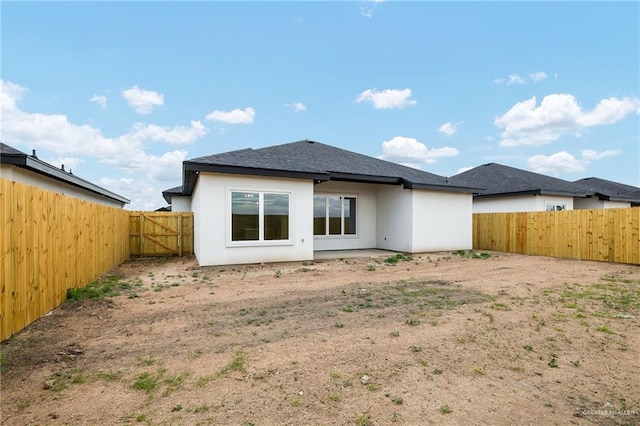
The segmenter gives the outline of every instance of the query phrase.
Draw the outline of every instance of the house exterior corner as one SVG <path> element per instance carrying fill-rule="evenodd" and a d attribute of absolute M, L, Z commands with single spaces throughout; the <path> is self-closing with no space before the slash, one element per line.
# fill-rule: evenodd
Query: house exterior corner
<path fill-rule="evenodd" d="M 414 190 L 412 194 L 413 210 L 413 232 L 412 253 L 422 252 L 472 249 L 472 221 L 473 199 L 471 193 L 459 193 L 432 191 Z"/>
<path fill-rule="evenodd" d="M 191 198 L 191 207 L 194 214 L 194 251 L 201 266 L 216 265 L 313 260 L 312 214 L 313 196 L 313 182 L 308 180 L 209 173 L 200 173 L 199 177 Z M 288 199 L 288 209 L 286 221 L 287 234 L 285 239 L 266 240 L 261 237 L 254 241 L 252 236 L 233 234 L 233 197 L 243 195 L 258 195 L 255 202 L 259 203 L 265 194 L 279 194 Z M 261 221 L 265 214 L 261 209 L 258 215 Z"/>

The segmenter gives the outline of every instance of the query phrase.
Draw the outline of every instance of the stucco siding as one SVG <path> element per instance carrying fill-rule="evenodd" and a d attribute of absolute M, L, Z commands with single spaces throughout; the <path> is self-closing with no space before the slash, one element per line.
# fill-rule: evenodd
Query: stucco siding
<path fill-rule="evenodd" d="M 191 212 L 191 197 L 185 196 L 171 196 L 171 206 L 172 212 Z"/>
<path fill-rule="evenodd" d="M 546 211 L 546 204 L 563 204 L 566 206 L 565 210 L 573 210 L 574 202 L 574 198 L 572 197 L 555 196 L 545 195 L 540 195 L 535 197 L 537 202 L 537 211 Z"/>
<path fill-rule="evenodd" d="M 332 250 L 363 249 L 376 248 L 376 201 L 377 197 L 375 185 L 344 182 L 339 182 L 329 181 L 314 186 L 314 194 L 331 194 L 356 197 L 356 235 L 328 236 L 314 236 L 314 251 Z"/>
<path fill-rule="evenodd" d="M 464 250 L 472 248 L 472 194 L 414 190 L 412 194 L 413 220 L 413 235 L 412 252 L 420 252 L 450 250 Z"/>
<path fill-rule="evenodd" d="M 401 186 L 389 186 L 379 185 L 377 195 L 377 248 L 405 252 L 410 252 L 413 250 L 412 205 L 412 198 L 411 191 L 403 189 Z"/>
<path fill-rule="evenodd" d="M 629 202 L 624 202 L 608 201 L 604 201 L 604 208 L 627 208 L 631 207 L 631 203 Z"/>
<path fill-rule="evenodd" d="M 473 202 L 473 213 L 513 212 L 545 211 L 546 203 L 562 203 L 566 204 L 566 210 L 573 210 L 573 197 L 566 197 L 543 195 L 520 195 L 518 196 L 507 196 L 484 198 L 476 198 Z"/>
<path fill-rule="evenodd" d="M 27 185 L 32 186 L 91 202 L 97 203 L 118 208 L 123 208 L 124 204 L 120 202 L 63 182 L 9 164 L 0 164 L 0 177 Z"/>
<path fill-rule="evenodd" d="M 215 265 L 306 260 L 313 260 L 313 182 L 308 180 L 288 179 L 205 173 L 200 173 L 192 198 L 192 207 L 194 214 L 194 248 L 200 265 Z M 231 241 L 231 192 L 235 191 L 267 191 L 290 193 L 290 225 L 288 242 L 246 242 L 239 243 Z"/>
<path fill-rule="evenodd" d="M 631 202 L 621 202 L 600 200 L 599 198 L 595 197 L 588 198 L 574 198 L 574 209 L 589 209 L 612 208 L 627 208 L 631 206 Z"/>
<path fill-rule="evenodd" d="M 201 232 L 202 227 L 201 224 L 201 218 L 210 214 L 202 210 L 202 199 L 204 195 L 204 191 L 200 189 L 200 179 L 196 183 L 191 196 L 191 208 L 194 213 L 193 217 L 194 235 L 194 253 L 197 259 L 200 259 L 201 248 L 204 253 L 208 251 L 201 247 L 202 243 Z"/>

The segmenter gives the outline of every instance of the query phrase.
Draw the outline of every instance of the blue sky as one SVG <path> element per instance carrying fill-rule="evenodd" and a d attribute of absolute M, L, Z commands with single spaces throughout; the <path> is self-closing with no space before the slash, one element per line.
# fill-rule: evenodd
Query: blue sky
<path fill-rule="evenodd" d="M 57 3 L 1 2 L 2 141 L 27 153 L 36 148 L 39 157 L 131 199 L 130 209 L 154 209 L 165 205 L 160 191 L 181 184 L 181 163 L 185 159 L 250 147 L 254 148 L 309 139 L 449 176 L 483 163 L 494 162 L 572 180 L 592 176 L 640 186 L 640 2 L 441 2 L 388 2 L 217 2 Z"/>

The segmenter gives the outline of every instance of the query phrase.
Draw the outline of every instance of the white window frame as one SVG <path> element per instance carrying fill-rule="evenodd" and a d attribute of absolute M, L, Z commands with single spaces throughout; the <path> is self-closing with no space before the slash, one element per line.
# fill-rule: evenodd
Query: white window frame
<path fill-rule="evenodd" d="M 562 211 L 567 210 L 567 203 L 561 202 L 546 202 L 545 205 L 545 211 Z M 557 208 L 557 207 L 561 207 L 562 208 Z"/>
<path fill-rule="evenodd" d="M 340 197 L 341 201 L 341 234 L 329 234 L 329 203 L 325 203 L 325 234 L 319 235 L 313 235 L 314 238 L 321 238 L 334 239 L 338 238 L 342 239 L 347 238 L 357 238 L 359 229 L 359 221 L 357 217 L 358 216 L 359 206 L 358 196 L 354 194 L 338 193 L 314 193 L 313 197 L 319 196 L 330 197 Z M 345 198 L 351 198 L 355 199 L 356 205 L 356 232 L 353 234 L 345 234 L 345 229 L 344 204 L 343 202 Z M 314 221 L 315 219 L 315 213 L 314 215 Z"/>
<path fill-rule="evenodd" d="M 228 199 L 226 203 L 227 207 L 227 222 L 226 226 L 227 236 L 227 247 L 249 247 L 272 246 L 278 246 L 293 245 L 294 240 L 292 235 L 293 231 L 292 223 L 293 213 L 293 193 L 289 191 L 265 189 L 230 188 L 227 192 Z M 259 196 L 259 206 L 258 213 L 259 217 L 258 240 L 250 240 L 234 241 L 233 239 L 233 192 L 244 193 L 257 193 Z M 284 240 L 264 240 L 264 194 L 280 194 L 288 195 L 289 202 L 288 209 L 288 239 Z"/>

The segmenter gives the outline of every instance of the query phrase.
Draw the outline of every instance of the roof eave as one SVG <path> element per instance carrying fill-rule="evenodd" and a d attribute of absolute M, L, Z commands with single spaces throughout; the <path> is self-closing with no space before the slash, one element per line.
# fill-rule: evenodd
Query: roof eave
<path fill-rule="evenodd" d="M 567 197 L 587 197 L 588 193 L 558 191 L 554 190 L 536 189 L 520 191 L 511 192 L 495 193 L 481 193 L 473 197 L 476 198 L 480 198 L 503 197 L 511 196 L 534 195 L 547 195 Z"/>
<path fill-rule="evenodd" d="M 405 189 L 431 190 L 435 191 L 448 192 L 465 193 L 476 194 L 484 190 L 483 188 L 479 188 L 469 187 L 457 185 L 446 185 L 430 184 L 414 183 L 406 180 L 403 182 Z"/>
<path fill-rule="evenodd" d="M 176 196 L 180 196 L 182 194 L 175 193 L 173 192 L 163 191 L 162 194 L 163 197 L 168 204 L 172 204 L 172 197 Z"/>
<path fill-rule="evenodd" d="M 162 191 L 162 195 L 165 200 L 168 204 L 172 204 L 171 200 L 173 196 L 183 196 L 182 186 L 172 188 Z"/>
<path fill-rule="evenodd" d="M 329 172 L 330 180 L 335 181 L 357 182 L 364 183 L 381 184 L 385 184 L 398 185 L 402 183 L 402 179 L 398 177 L 378 176 L 371 175 L 357 174 L 338 172 Z"/>
<path fill-rule="evenodd" d="M 85 190 L 105 197 L 123 204 L 129 204 L 130 200 L 83 179 L 59 169 L 45 162 L 27 155 L 10 155 L 2 155 L 2 162 L 6 164 L 10 164 L 27 169 L 34 172 Z"/>
<path fill-rule="evenodd" d="M 619 202 L 638 203 L 640 203 L 640 199 L 629 198 L 621 197 L 606 197 L 608 198 L 604 201 Z"/>
<path fill-rule="evenodd" d="M 297 171 L 247 167 L 227 165 L 209 164 L 197 163 L 186 161 L 183 164 L 183 174 L 184 178 L 183 189 L 183 195 L 191 196 L 197 180 L 197 175 L 201 172 L 257 176 L 276 177 L 296 179 L 304 179 L 316 181 L 326 181 L 330 179 L 329 174 L 318 172 L 309 172 Z"/>

